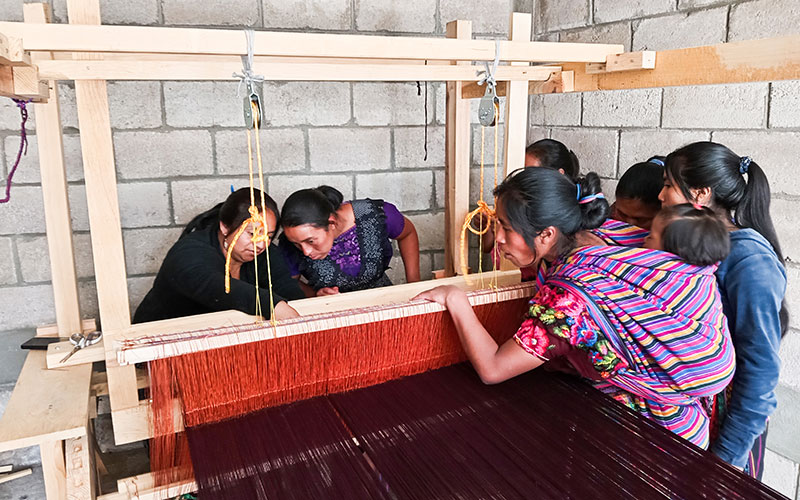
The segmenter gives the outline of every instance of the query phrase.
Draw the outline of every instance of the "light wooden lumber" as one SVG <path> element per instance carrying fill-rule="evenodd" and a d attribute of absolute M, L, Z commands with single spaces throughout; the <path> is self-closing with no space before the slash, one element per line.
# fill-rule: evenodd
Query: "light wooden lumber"
<path fill-rule="evenodd" d="M 82 436 L 86 433 L 86 425 L 88 418 L 89 387 L 91 378 L 91 365 L 84 365 L 52 370 L 46 368 L 46 353 L 39 351 L 30 351 L 27 356 L 13 392 L 0 422 L 0 451 L 5 451 Z"/>
<path fill-rule="evenodd" d="M 29 468 L 22 470 L 6 473 L 0 475 L 0 484 L 16 479 L 30 475 L 33 471 Z"/>
<path fill-rule="evenodd" d="M 0 33 L 22 38 L 24 50 L 54 50 L 70 52 L 119 52 L 242 55 L 247 53 L 246 40 L 242 30 L 166 27 L 53 25 L 25 26 L 21 23 L 1 22 Z M 495 56 L 495 42 L 488 40 L 470 40 L 466 41 L 435 38 L 256 31 L 254 38 L 254 55 L 305 57 L 332 57 L 390 59 L 492 61 Z M 501 61 L 548 62 L 605 62 L 607 55 L 625 52 L 622 44 L 594 44 L 543 42 L 519 42 L 499 41 Z"/>
<path fill-rule="evenodd" d="M 74 346 L 71 342 L 65 341 L 53 343 L 47 346 L 47 368 L 52 369 L 83 364 L 92 363 L 105 360 L 106 356 L 103 338 L 100 341 L 90 346 L 85 347 L 79 350 L 69 358 L 65 363 L 61 361 L 73 350 Z"/>
<path fill-rule="evenodd" d="M 594 74 L 610 72 L 629 71 L 655 68 L 656 60 L 656 51 L 639 51 L 613 55 L 608 55 L 606 63 L 586 63 L 586 74 Z"/>
<path fill-rule="evenodd" d="M 69 330 L 65 330 L 64 335 L 61 335 L 59 329 L 58 324 L 48 324 L 37 327 L 35 337 L 69 337 Z M 97 330 L 96 321 L 94 318 L 90 318 L 81 320 L 81 331 L 85 333 L 93 332 Z"/>
<path fill-rule="evenodd" d="M 530 81 L 528 85 L 528 95 L 540 94 L 563 93 L 574 91 L 574 75 L 572 71 L 563 71 L 560 67 L 550 66 L 538 66 L 542 69 L 547 68 L 551 68 L 552 72 L 546 80 L 542 81 Z M 463 85 L 462 97 L 468 99 L 483 97 L 486 89 L 475 82 L 468 82 Z M 496 90 L 498 97 L 507 96 L 507 82 L 501 80 L 497 85 Z"/>

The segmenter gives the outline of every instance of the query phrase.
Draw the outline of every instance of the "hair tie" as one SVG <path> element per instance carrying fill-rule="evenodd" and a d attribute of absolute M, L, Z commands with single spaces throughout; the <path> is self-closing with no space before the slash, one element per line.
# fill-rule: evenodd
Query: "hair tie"
<path fill-rule="evenodd" d="M 581 186 L 578 182 L 578 184 L 576 184 L 577 190 L 576 200 L 580 202 L 581 198 Z"/>
<path fill-rule="evenodd" d="M 693 208 L 696 210 L 703 210 L 704 206 L 698 203 L 693 203 Z"/>
<path fill-rule="evenodd" d="M 665 167 L 665 162 L 657 158 L 652 158 L 647 161 L 650 163 L 652 163 L 657 165 L 661 167 Z"/>
<path fill-rule="evenodd" d="M 750 164 L 751 164 L 752 160 L 749 156 L 744 156 L 740 158 L 739 167 L 739 173 L 743 175 L 748 173 Z"/>
<path fill-rule="evenodd" d="M 604 199 L 605 197 L 603 193 L 599 193 L 591 195 L 579 199 L 577 204 L 584 204 L 588 203 L 597 199 Z"/>

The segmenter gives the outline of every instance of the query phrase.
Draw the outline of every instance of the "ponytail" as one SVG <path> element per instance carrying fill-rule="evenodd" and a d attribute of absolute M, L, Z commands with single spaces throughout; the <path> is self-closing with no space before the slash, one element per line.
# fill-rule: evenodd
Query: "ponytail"
<path fill-rule="evenodd" d="M 314 227 L 327 229 L 331 215 L 335 216 L 337 211 L 343 202 L 343 194 L 332 187 L 324 185 L 316 188 L 299 190 L 289 196 L 284 204 L 281 214 L 281 219 L 284 227 L 294 227 L 310 223 Z"/>
<path fill-rule="evenodd" d="M 771 193 L 767 177 L 757 163 L 751 160 L 746 162 L 748 167 L 742 175 L 748 176 L 744 195 L 736 207 L 734 213 L 734 222 L 737 227 L 754 229 L 769 242 L 779 259 L 783 262 L 783 255 L 770 213 Z M 747 156 L 741 159 L 749 159 Z"/>
<path fill-rule="evenodd" d="M 609 205 L 602 192 L 601 180 L 597 174 L 593 172 L 589 172 L 585 176 L 578 179 L 575 189 L 580 191 L 580 195 L 576 195 L 581 213 L 581 230 L 594 229 L 601 226 L 605 221 L 609 212 Z"/>

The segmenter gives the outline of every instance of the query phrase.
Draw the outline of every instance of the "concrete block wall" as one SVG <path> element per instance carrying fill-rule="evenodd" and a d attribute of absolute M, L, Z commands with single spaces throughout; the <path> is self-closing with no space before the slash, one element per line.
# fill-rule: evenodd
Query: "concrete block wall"
<path fill-rule="evenodd" d="M 780 347 L 783 366 L 778 391 L 779 407 L 770 424 L 765 482 L 791 498 L 798 498 L 798 463 L 800 459 L 800 340 L 800 231 L 795 218 L 800 205 L 800 184 L 793 173 L 800 150 L 800 116 L 798 112 L 800 82 L 783 82 L 648 89 L 531 97 L 529 138 L 551 137 L 565 142 L 580 156 L 582 171 L 595 170 L 604 178 L 605 189 L 613 193 L 615 181 L 631 165 L 656 154 L 665 154 L 687 143 L 703 140 L 722 142 L 741 155 L 749 155 L 762 165 L 769 177 L 773 194 L 771 212 L 782 242 L 789 278 L 788 299 L 792 315 L 792 328 Z M 620 43 L 630 50 L 660 50 L 800 33 L 800 2 L 787 0 L 534 0 L 535 39 L 555 41 Z"/>

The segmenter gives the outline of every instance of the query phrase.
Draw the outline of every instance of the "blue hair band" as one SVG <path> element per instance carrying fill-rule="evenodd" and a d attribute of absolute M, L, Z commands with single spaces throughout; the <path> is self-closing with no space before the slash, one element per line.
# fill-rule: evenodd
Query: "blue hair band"
<path fill-rule="evenodd" d="M 652 163 L 662 167 L 665 167 L 665 162 L 660 159 L 656 158 L 652 158 L 647 161 L 650 163 Z"/>
<path fill-rule="evenodd" d="M 739 167 L 739 173 L 743 175 L 748 173 L 750 164 L 751 164 L 752 160 L 749 156 L 744 156 L 740 158 Z"/>

